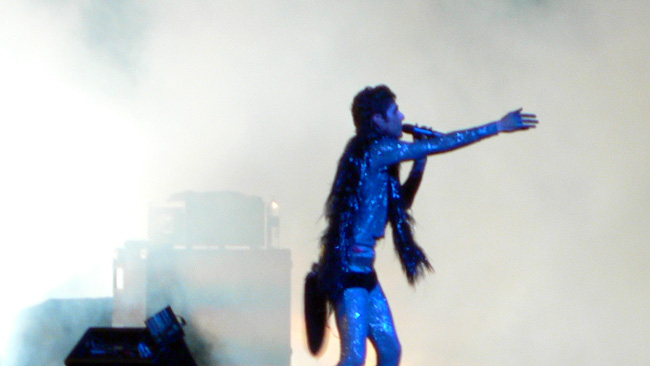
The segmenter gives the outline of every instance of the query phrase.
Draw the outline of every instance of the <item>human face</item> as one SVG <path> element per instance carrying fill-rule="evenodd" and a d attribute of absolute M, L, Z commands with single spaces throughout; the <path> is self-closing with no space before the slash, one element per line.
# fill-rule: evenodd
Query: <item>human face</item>
<path fill-rule="evenodd" d="M 388 136 L 398 138 L 402 136 L 402 121 L 404 120 L 404 116 L 396 103 L 392 103 L 388 108 L 384 116 L 378 113 L 373 116 L 373 120 L 378 128 L 380 132 Z"/>

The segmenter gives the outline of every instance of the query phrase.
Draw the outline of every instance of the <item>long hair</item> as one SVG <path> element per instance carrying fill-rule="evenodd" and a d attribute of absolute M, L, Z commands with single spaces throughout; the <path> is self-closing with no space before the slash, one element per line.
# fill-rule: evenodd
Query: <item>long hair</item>
<path fill-rule="evenodd" d="M 348 263 L 347 252 L 353 240 L 353 227 L 355 218 L 361 203 L 360 190 L 361 179 L 367 168 L 367 152 L 372 141 L 369 134 L 358 134 L 349 141 L 343 154 L 340 159 L 334 181 L 325 204 L 325 218 L 327 222 L 327 226 L 320 239 L 321 251 L 318 268 L 320 282 L 330 301 L 336 303 L 343 291 L 343 276 L 346 272 Z"/>

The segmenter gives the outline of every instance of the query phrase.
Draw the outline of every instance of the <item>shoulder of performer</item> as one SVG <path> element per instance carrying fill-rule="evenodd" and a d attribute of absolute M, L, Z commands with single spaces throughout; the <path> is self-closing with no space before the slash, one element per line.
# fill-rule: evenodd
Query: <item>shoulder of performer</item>
<path fill-rule="evenodd" d="M 412 158 L 410 153 L 413 143 L 408 142 L 393 138 L 383 138 L 374 141 L 370 148 L 369 154 L 371 165 L 376 166 L 390 165 L 403 160 L 407 160 Z"/>

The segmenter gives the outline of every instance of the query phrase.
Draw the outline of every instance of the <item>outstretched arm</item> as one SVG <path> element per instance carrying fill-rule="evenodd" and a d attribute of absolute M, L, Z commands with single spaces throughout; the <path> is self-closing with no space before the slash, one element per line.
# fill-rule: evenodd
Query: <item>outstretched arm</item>
<path fill-rule="evenodd" d="M 429 155 L 441 153 L 457 149 L 495 135 L 501 132 L 511 132 L 530 129 L 535 127 L 538 122 L 534 114 L 522 114 L 520 109 L 509 113 L 499 120 L 477 127 L 445 134 L 441 137 L 428 139 L 411 143 L 400 141 L 389 142 L 382 144 L 378 147 L 376 163 L 380 165 L 391 165 L 404 160 L 417 160 Z"/>

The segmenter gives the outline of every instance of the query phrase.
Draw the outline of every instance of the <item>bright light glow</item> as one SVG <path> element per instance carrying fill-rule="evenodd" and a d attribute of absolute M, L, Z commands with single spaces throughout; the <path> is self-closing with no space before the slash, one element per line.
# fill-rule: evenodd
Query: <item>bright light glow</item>
<path fill-rule="evenodd" d="M 0 306 L 0 323 L 8 324 L 20 309 L 40 302 L 50 297 L 65 296 L 71 292 L 64 285 L 74 276 L 84 276 L 87 272 L 97 273 L 97 268 L 105 268 L 100 276 L 110 277 L 112 250 L 137 232 L 142 210 L 132 204 L 140 202 L 139 184 L 146 145 L 129 118 L 111 105 L 76 87 L 44 64 L 17 61 L 0 53 L 3 64 L 0 73 L 3 83 L 3 106 L 0 115 L 6 126 L 0 141 L 0 152 L 4 174 L 1 194 L 4 245 L 0 263 L 0 277 L 21 279 L 3 283 L 5 291 L 13 295 L 4 298 Z M 102 281 L 106 286 L 87 286 L 95 289 L 85 296 L 111 296 L 110 281 L 94 278 L 83 278 L 85 282 Z M 0 344 L 6 345 L 11 327 L 1 327 Z"/>
<path fill-rule="evenodd" d="M 650 89 L 647 1 L 490 1 L 332 2 L 328 5 L 290 7 L 288 2 L 228 2 L 228 7 L 202 2 L 167 2 L 33 1 L 0 1 L 0 203 L 3 240 L 0 267 L 4 297 L 0 305 L 0 346 L 6 345 L 14 314 L 51 296 L 108 296 L 112 288 L 111 250 L 126 240 L 146 237 L 146 204 L 183 190 L 234 190 L 283 200 L 283 241 L 292 251 L 292 325 L 301 328 L 301 278 L 318 256 L 318 236 L 324 224 L 322 209 L 342 148 L 353 131 L 349 108 L 352 96 L 363 86 L 386 83 L 392 87 L 409 119 L 447 132 L 498 118 L 511 107 L 538 113 L 542 124 L 533 132 L 495 138 L 460 152 L 432 157 L 413 208 L 418 241 L 430 255 L 438 272 L 412 290 L 403 281 L 388 238 L 378 247 L 377 266 L 404 344 L 403 364 L 575 364 L 578 356 L 583 364 L 650 364 L 650 316 L 649 217 L 650 146 L 647 142 Z M 304 329 L 292 331 L 293 365 L 335 364 L 338 339 L 330 336 L 330 350 L 319 360 L 305 352 Z M 270 244 L 277 243 L 277 201 L 265 206 Z M 138 3 L 144 13 L 129 11 Z M 11 366 L 1 355 L 0 365 Z"/>

